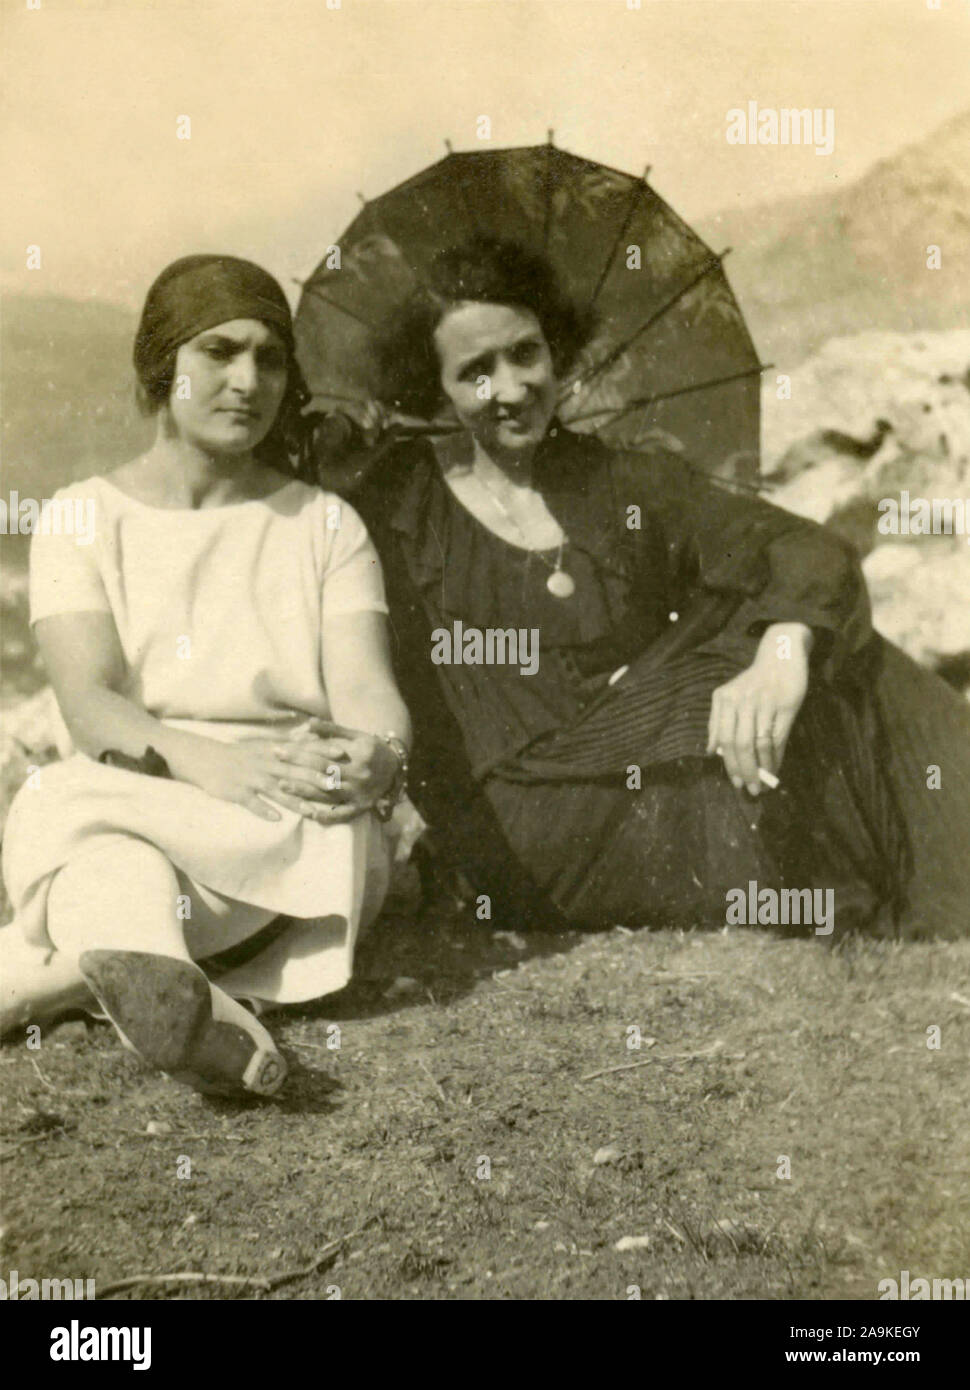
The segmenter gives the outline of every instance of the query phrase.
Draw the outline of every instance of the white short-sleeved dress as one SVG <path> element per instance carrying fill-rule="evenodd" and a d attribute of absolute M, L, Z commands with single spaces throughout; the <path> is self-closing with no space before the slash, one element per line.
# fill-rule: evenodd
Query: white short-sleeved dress
<path fill-rule="evenodd" d="M 207 509 L 160 509 L 132 499 L 102 476 L 60 490 L 57 500 L 83 509 L 89 523 L 68 534 L 37 534 L 32 541 L 30 581 L 31 621 L 63 612 L 102 610 L 114 617 L 131 676 L 128 696 L 164 723 L 225 741 L 293 730 L 312 716 L 329 716 L 321 638 L 326 617 L 368 610 L 387 612 L 379 560 L 359 515 L 343 500 L 295 480 L 263 499 Z M 153 777 L 103 765 L 73 749 L 63 725 L 58 734 L 62 760 L 44 769 L 20 790 L 11 807 L 4 836 L 3 870 L 16 915 L 10 926 L 48 954 L 54 949 L 46 931 L 46 897 L 57 870 L 107 836 L 127 833 L 156 845 L 186 876 L 224 896 L 296 920 L 245 968 L 245 993 L 282 1003 L 315 998 L 341 988 L 350 978 L 356 934 L 378 909 L 388 882 L 388 841 L 374 814 L 326 828 L 281 806 L 282 820 L 272 823 L 185 782 Z"/>

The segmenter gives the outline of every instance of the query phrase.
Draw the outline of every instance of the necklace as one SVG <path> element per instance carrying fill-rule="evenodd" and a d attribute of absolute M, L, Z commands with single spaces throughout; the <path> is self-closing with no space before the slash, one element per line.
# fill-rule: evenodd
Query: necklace
<path fill-rule="evenodd" d="M 565 599 L 571 597 L 575 591 L 575 582 L 570 574 L 563 569 L 562 564 L 564 548 L 569 541 L 564 532 L 558 546 L 556 560 L 554 566 L 541 550 L 536 550 L 529 546 L 528 538 L 516 519 L 505 505 L 498 494 L 482 476 L 472 470 L 478 481 L 490 495 L 502 515 L 521 538 L 527 553 L 536 555 L 552 571 L 546 581 L 547 590 L 555 597 Z"/>

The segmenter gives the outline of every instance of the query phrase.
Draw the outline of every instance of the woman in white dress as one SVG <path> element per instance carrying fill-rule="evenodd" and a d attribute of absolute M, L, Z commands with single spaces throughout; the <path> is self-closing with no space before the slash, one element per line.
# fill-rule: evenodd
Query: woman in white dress
<path fill-rule="evenodd" d="M 13 802 L 4 838 L 4 873 L 16 917 L 0 934 L 3 1029 L 47 1018 L 84 1000 L 108 1015 L 125 1043 L 150 1064 L 201 1090 L 272 1094 L 287 1071 L 268 1031 L 240 1001 L 286 1003 L 320 997 L 348 983 L 357 931 L 375 917 L 387 886 L 389 849 L 383 823 L 403 787 L 411 727 L 390 668 L 381 567 L 364 526 L 350 505 L 287 474 L 286 430 L 302 399 L 288 305 L 276 281 L 254 264 L 223 256 L 193 256 L 167 267 L 148 293 L 133 356 L 142 400 L 157 417 L 156 440 L 146 454 L 110 474 L 64 488 L 57 497 L 93 509 L 94 536 L 36 535 L 31 550 L 31 618 L 63 719 L 62 760 L 35 772 Z M 252 938 L 248 958 L 209 978 L 198 964 Z"/>

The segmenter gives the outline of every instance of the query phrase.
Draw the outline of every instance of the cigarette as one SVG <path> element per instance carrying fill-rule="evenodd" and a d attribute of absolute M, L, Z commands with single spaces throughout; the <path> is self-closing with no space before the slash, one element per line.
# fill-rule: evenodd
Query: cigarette
<path fill-rule="evenodd" d="M 763 768 L 759 767 L 758 772 L 759 781 L 770 789 L 774 790 L 778 788 L 780 784 L 780 779 L 770 772 Z M 715 755 L 723 757 L 723 751 L 720 745 L 715 748 Z"/>

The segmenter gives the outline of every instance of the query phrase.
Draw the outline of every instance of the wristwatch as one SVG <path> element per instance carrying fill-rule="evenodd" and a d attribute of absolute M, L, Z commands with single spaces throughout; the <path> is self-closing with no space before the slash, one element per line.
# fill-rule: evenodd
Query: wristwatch
<path fill-rule="evenodd" d="M 390 819 L 395 807 L 403 798 L 406 793 L 409 764 L 409 753 L 406 744 L 398 737 L 391 733 L 376 736 L 391 749 L 398 761 L 399 765 L 393 781 L 387 792 L 375 802 L 373 808 L 380 821 L 385 822 Z"/>

